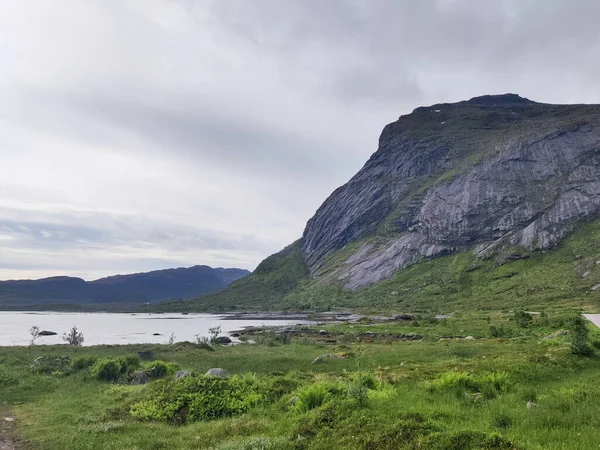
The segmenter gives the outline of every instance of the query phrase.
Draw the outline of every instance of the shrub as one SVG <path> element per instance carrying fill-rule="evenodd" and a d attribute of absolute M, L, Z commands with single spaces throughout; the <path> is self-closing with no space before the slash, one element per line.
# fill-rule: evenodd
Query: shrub
<path fill-rule="evenodd" d="M 76 326 L 75 326 L 68 332 L 70 333 L 64 333 L 62 337 L 62 339 L 70 345 L 75 346 L 80 346 L 82 345 L 84 341 L 84 337 L 82 332 L 79 332 Z"/>
<path fill-rule="evenodd" d="M 214 351 L 214 349 L 211 344 L 211 340 L 207 337 L 205 336 L 201 336 L 197 334 L 196 336 L 195 334 L 196 344 L 201 348 L 210 351 Z"/>
<path fill-rule="evenodd" d="M 93 377 L 99 380 L 111 382 L 116 381 L 120 378 L 121 374 L 121 365 L 117 359 L 103 359 L 94 364 L 92 369 L 92 373 Z"/>
<path fill-rule="evenodd" d="M 585 319 L 582 316 L 578 315 L 569 320 L 568 326 L 571 338 L 571 352 L 576 355 L 583 356 L 592 356 L 593 351 L 589 344 L 589 340 L 588 335 L 589 333 Z"/>
<path fill-rule="evenodd" d="M 134 404 L 130 411 L 133 417 L 144 420 L 159 420 L 178 425 L 184 424 L 189 422 L 204 421 L 241 414 L 247 411 L 262 399 L 261 393 L 254 387 L 241 381 L 235 376 L 229 379 L 203 376 L 195 376 L 181 379 L 176 382 L 169 380 L 160 380 L 150 386 L 146 394 L 146 399 Z"/>
<path fill-rule="evenodd" d="M 514 313 L 514 317 L 513 318 L 518 326 L 522 328 L 524 328 L 528 327 L 531 323 L 533 319 L 533 317 L 529 314 L 524 311 L 520 310 L 519 310 Z"/>
<path fill-rule="evenodd" d="M 437 378 L 431 381 L 426 385 L 430 392 L 454 389 L 459 393 L 463 393 L 469 391 L 483 394 L 483 397 L 487 399 L 495 398 L 498 394 L 504 391 L 509 382 L 509 378 L 507 372 L 494 372 L 476 377 L 466 372 L 449 371 L 442 374 Z"/>
<path fill-rule="evenodd" d="M 368 403 L 369 394 L 368 393 L 368 388 L 363 384 L 359 382 L 356 381 L 349 383 L 347 395 L 349 399 L 354 400 L 359 407 L 362 408 L 366 407 Z"/>
<path fill-rule="evenodd" d="M 114 382 L 124 378 L 140 366 L 140 358 L 132 355 L 130 356 L 115 358 L 106 358 L 98 361 L 93 365 L 91 370 L 92 376 L 98 380 L 103 381 Z"/>
<path fill-rule="evenodd" d="M 74 359 L 73 360 L 73 370 L 78 371 L 86 369 L 94 365 L 97 361 L 97 357 L 91 356 L 81 356 Z"/>
<path fill-rule="evenodd" d="M 467 390 L 476 390 L 477 386 L 474 377 L 466 372 L 449 371 L 441 374 L 440 376 L 427 384 L 428 389 L 432 392 L 434 391 L 441 390 L 461 388 Z"/>
<path fill-rule="evenodd" d="M 328 383 L 322 382 L 318 382 L 312 384 L 297 392 L 298 401 L 294 407 L 301 412 L 305 412 L 316 408 L 324 404 L 331 396 L 330 387 Z"/>
<path fill-rule="evenodd" d="M 175 374 L 179 369 L 180 371 L 180 366 L 176 363 L 157 360 L 158 361 L 149 362 L 144 365 L 144 369 L 148 370 L 153 378 L 161 378 L 166 376 Z"/>

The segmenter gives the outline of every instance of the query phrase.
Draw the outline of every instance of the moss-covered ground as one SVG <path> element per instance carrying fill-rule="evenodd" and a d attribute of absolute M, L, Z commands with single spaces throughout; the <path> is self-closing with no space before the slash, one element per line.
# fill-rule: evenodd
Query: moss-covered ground
<path fill-rule="evenodd" d="M 543 339 L 569 325 L 565 315 L 553 312 L 533 316 L 529 322 L 518 324 L 512 311 L 458 313 L 442 321 L 425 315 L 411 320 L 380 323 L 332 324 L 303 330 L 286 337 L 268 332 L 247 336 L 257 343 L 214 348 L 214 352 L 195 344 L 76 347 L 40 346 L 21 348 L 0 348 L 0 403 L 3 413 L 16 416 L 16 431 L 28 449 L 405 449 L 595 449 L 600 441 L 600 358 L 571 355 L 568 334 Z M 99 379 L 99 362 L 109 358 L 134 364 L 137 351 L 152 350 L 157 360 L 171 362 L 169 372 L 141 387 L 129 384 L 136 372 L 157 364 L 150 362 L 109 382 Z M 172 381 L 176 367 L 200 374 L 213 367 L 224 368 L 234 376 L 219 383 L 194 378 Z M 591 328 L 591 344 L 600 347 L 600 333 Z M 335 355 L 319 363 L 311 363 L 319 355 Z M 69 354 L 71 362 L 54 361 Z M 42 364 L 32 363 L 42 355 Z"/>

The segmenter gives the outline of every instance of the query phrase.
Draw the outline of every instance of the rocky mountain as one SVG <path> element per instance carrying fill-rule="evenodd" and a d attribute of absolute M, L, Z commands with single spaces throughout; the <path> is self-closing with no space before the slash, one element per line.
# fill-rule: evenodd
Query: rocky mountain
<path fill-rule="evenodd" d="M 317 297 L 315 291 L 334 299 L 334 303 L 343 304 L 343 298 L 359 298 L 362 292 L 386 280 L 399 279 L 408 268 L 451 255 L 468 255 L 470 266 L 484 266 L 491 270 L 508 263 L 542 255 L 544 251 L 556 248 L 562 240 L 579 227 L 600 217 L 600 105 L 553 105 L 534 102 L 514 94 L 481 96 L 457 103 L 420 107 L 383 128 L 377 151 L 347 184 L 334 191 L 308 222 L 301 239 L 283 252 L 267 259 L 253 275 L 234 284 L 222 293 L 198 301 L 213 305 L 231 304 L 234 295 L 242 305 L 245 299 L 253 299 L 252 289 L 267 293 L 266 303 L 292 299 L 297 305 Z M 405 289 L 401 284 L 397 286 L 396 296 Z M 284 289 L 275 288 L 278 282 Z"/>
<path fill-rule="evenodd" d="M 78 304 L 154 302 L 179 298 L 186 299 L 218 290 L 247 275 L 248 270 L 238 269 L 213 268 L 206 266 L 193 266 L 195 267 L 161 270 L 125 275 L 117 275 L 88 282 L 83 279 L 63 276 L 34 280 L 0 281 L 0 307 L 24 307 L 30 305 L 67 304 Z"/>

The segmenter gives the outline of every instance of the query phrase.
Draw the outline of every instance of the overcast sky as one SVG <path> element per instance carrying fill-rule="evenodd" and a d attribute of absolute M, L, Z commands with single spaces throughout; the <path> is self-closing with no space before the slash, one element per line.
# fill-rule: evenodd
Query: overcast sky
<path fill-rule="evenodd" d="M 374 152 L 381 128 L 417 106 L 465 99 L 482 94 L 513 92 L 537 101 L 563 103 L 600 103 L 600 3 L 596 0 L 136 0 L 4 0 L 0 2 L 0 279 L 29 278 L 63 274 L 91 279 L 106 275 L 199 264 L 252 269 L 265 257 L 300 237 L 306 222 L 334 188 L 346 182 Z"/>

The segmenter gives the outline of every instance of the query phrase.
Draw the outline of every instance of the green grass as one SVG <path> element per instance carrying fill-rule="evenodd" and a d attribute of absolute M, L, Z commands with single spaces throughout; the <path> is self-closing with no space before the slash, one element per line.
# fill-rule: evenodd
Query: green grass
<path fill-rule="evenodd" d="M 315 332 L 292 338 L 290 344 L 221 346 L 210 352 L 191 344 L 82 347 L 44 346 L 21 348 L 0 348 L 0 403 L 18 418 L 18 431 L 32 449 L 184 449 L 201 448 L 230 449 L 451 449 L 455 448 L 586 449 L 600 438 L 600 357 L 579 358 L 570 353 L 568 335 L 549 341 L 541 340 L 567 323 L 567 317 L 556 313 L 534 318 L 525 328 L 517 325 L 514 314 L 497 311 L 490 314 L 477 312 L 461 314 L 445 320 L 422 319 L 375 324 L 333 324 L 317 327 L 330 331 L 325 341 Z M 172 374 L 145 386 L 132 386 L 121 380 L 111 383 L 94 378 L 94 367 L 102 360 L 133 361 L 137 351 L 151 349 L 157 358 L 200 375 L 212 367 L 222 367 L 235 375 L 231 385 L 195 378 L 173 390 Z M 78 370 L 46 373 L 32 369 L 32 361 L 40 355 L 50 361 L 68 354 Z M 200 394 L 190 417 L 185 408 L 171 418 L 188 417 L 184 422 L 152 415 Z M 318 355 L 342 352 L 348 357 L 311 364 Z M 397 341 L 392 336 L 415 332 L 425 337 L 420 341 Z M 488 339 L 489 326 L 504 327 L 507 337 Z M 599 342 L 600 330 L 591 329 L 592 342 Z M 233 403 L 222 404 L 219 399 L 233 397 Z M 153 399 L 160 399 L 161 408 L 154 409 Z M 474 341 L 454 337 L 467 335 L 475 336 Z M 367 331 L 376 335 L 361 341 Z M 224 411 L 222 418 L 210 411 Z M 211 392 L 225 395 L 203 397 Z"/>

